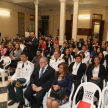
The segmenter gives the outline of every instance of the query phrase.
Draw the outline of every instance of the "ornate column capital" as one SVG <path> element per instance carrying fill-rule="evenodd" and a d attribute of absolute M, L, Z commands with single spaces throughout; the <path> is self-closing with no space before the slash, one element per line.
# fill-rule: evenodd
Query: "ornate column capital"
<path fill-rule="evenodd" d="M 36 0 L 34 2 L 35 6 L 37 4 L 39 4 L 39 2 L 40 1 Z"/>
<path fill-rule="evenodd" d="M 61 2 L 66 2 L 66 0 L 58 0 Z"/>

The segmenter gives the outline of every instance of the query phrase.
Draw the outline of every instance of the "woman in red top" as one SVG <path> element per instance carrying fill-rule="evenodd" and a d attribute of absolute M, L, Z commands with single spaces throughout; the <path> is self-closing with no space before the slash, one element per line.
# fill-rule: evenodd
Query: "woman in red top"
<path fill-rule="evenodd" d="M 38 48 L 39 48 L 43 50 L 43 53 L 45 53 L 45 51 L 46 47 L 44 42 L 41 38 Z"/>
<path fill-rule="evenodd" d="M 57 37 L 55 40 L 55 44 L 59 44 L 59 41 Z"/>

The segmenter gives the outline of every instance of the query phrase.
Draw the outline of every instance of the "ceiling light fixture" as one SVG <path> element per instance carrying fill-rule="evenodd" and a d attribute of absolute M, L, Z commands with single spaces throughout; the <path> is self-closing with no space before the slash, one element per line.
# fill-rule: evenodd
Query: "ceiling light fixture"
<path fill-rule="evenodd" d="M 0 11 L 0 14 L 5 15 L 10 15 L 10 12 L 2 11 Z"/>
<path fill-rule="evenodd" d="M 90 19 L 90 16 L 83 16 L 79 15 L 78 18 L 81 19 Z"/>

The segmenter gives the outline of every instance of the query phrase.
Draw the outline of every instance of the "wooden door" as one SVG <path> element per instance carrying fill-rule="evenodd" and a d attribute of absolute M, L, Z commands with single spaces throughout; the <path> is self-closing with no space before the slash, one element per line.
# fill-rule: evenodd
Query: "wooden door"
<path fill-rule="evenodd" d="M 101 44 L 102 42 L 104 30 L 104 27 L 105 21 L 101 21 L 99 33 L 99 38 Z"/>
<path fill-rule="evenodd" d="M 72 21 L 70 20 L 66 20 L 66 40 L 70 40 L 72 36 Z"/>

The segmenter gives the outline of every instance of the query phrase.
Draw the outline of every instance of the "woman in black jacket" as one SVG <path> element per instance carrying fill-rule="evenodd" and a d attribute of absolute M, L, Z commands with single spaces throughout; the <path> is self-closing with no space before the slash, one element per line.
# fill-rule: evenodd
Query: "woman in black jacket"
<path fill-rule="evenodd" d="M 90 82 L 92 82 L 96 84 L 100 87 L 101 91 L 103 88 L 103 80 L 105 79 L 106 75 L 106 71 L 104 65 L 103 66 L 100 62 L 100 60 L 99 56 L 95 56 L 94 58 L 94 62 L 93 60 L 92 64 L 90 64 L 87 70 L 87 80 Z M 99 99 L 99 94 L 100 93 L 96 92 L 95 96 Z"/>
<path fill-rule="evenodd" d="M 82 76 L 85 74 L 86 68 L 86 64 L 81 62 L 82 58 L 81 55 L 77 54 L 75 57 L 75 62 L 72 62 L 69 67 L 69 70 L 72 74 L 73 82 L 75 87 L 73 95 L 74 93 L 75 95 L 75 92 L 78 86 L 80 85 Z M 73 99 L 73 96 L 72 97 Z"/>

